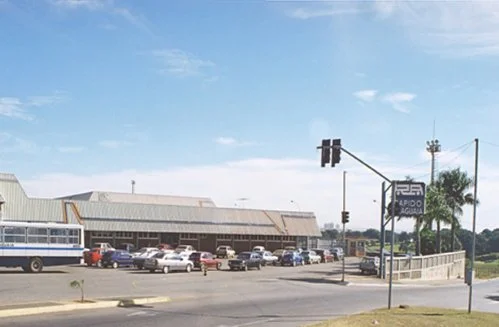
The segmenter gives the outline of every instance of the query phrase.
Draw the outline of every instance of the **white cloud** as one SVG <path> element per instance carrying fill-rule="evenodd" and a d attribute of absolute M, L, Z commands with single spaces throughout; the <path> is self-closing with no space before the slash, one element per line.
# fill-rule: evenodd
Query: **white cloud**
<path fill-rule="evenodd" d="M 26 120 L 31 120 L 34 118 L 29 114 L 27 113 L 25 109 L 23 104 L 19 98 L 11 97 L 2 97 L 0 100 L 0 115 L 5 116 L 11 118 L 16 118 Z"/>
<path fill-rule="evenodd" d="M 160 73 L 165 73 L 183 77 L 185 77 L 203 74 L 204 69 L 213 67 L 216 65 L 211 61 L 198 58 L 192 54 L 178 49 L 166 49 L 162 50 L 156 50 L 152 52 L 152 55 L 159 58 L 164 66 L 164 68 L 160 69 Z"/>
<path fill-rule="evenodd" d="M 342 201 L 342 171 L 347 170 L 347 208 L 351 213 L 349 228 L 378 228 L 380 209 L 373 199 L 379 203 L 380 195 L 381 179 L 344 155 L 339 167 L 333 168 L 320 168 L 318 155 L 315 160 L 299 158 L 285 158 L 279 159 L 257 158 L 214 165 L 178 167 L 165 170 L 145 171 L 128 170 L 88 175 L 80 175 L 57 173 L 43 175 L 21 182 L 30 196 L 52 197 L 94 190 L 129 192 L 129 184 L 122 182 L 132 179 L 136 181 L 142 193 L 183 195 L 190 196 L 209 196 L 221 207 L 234 207 L 237 198 L 250 198 L 245 203 L 246 208 L 293 210 L 298 209 L 290 200 L 296 201 L 302 210 L 315 212 L 321 225 L 327 222 L 339 223 Z M 479 228 L 496 227 L 495 214 L 499 209 L 499 204 L 494 198 L 499 190 L 499 174 L 495 174 L 492 179 L 481 182 L 480 196 L 482 201 L 479 211 Z M 393 179 L 404 179 L 404 175 L 420 176 L 429 172 L 430 166 L 428 160 L 422 165 L 411 168 L 400 168 L 372 158 L 368 153 L 360 156 Z M 397 228 L 412 230 L 413 222 L 406 220 L 397 222 Z M 469 228 L 470 217 L 466 213 L 462 219 L 465 227 Z M 483 176 L 488 175 L 495 168 L 483 166 Z M 419 180 L 429 181 L 427 176 Z"/>
<path fill-rule="evenodd" d="M 96 10 L 101 9 L 113 3 L 113 0 L 52 0 L 51 3 L 55 6 L 66 9 L 75 9 L 84 8 L 90 10 Z"/>
<path fill-rule="evenodd" d="M 370 89 L 368 90 L 362 90 L 354 92 L 353 95 L 361 100 L 366 102 L 370 102 L 374 100 L 378 92 L 379 91 Z"/>
<path fill-rule="evenodd" d="M 115 149 L 133 145 L 135 143 L 129 142 L 131 141 L 115 140 L 104 140 L 102 141 L 98 142 L 99 146 L 111 149 Z"/>
<path fill-rule="evenodd" d="M 64 100 L 64 98 L 59 91 L 55 95 L 40 96 L 32 96 L 28 97 L 26 101 L 24 101 L 17 97 L 0 97 L 0 116 L 4 116 L 6 117 L 27 120 L 33 120 L 34 116 L 28 112 L 28 107 L 39 107 L 52 105 L 60 102 Z"/>
<path fill-rule="evenodd" d="M 240 141 L 232 137 L 219 137 L 215 139 L 215 142 L 220 145 L 229 146 L 234 146 L 232 147 L 239 146 L 248 146 L 256 144 L 254 142 Z"/>
<path fill-rule="evenodd" d="M 313 18 L 326 17 L 330 17 L 339 15 L 352 14 L 356 14 L 360 12 L 357 8 L 345 8 L 341 9 L 341 8 L 326 7 L 324 8 L 314 8 L 316 9 L 308 8 L 297 8 L 293 10 L 288 12 L 288 16 L 292 18 L 300 19 L 305 20 Z"/>
<path fill-rule="evenodd" d="M 68 146 L 64 147 L 59 147 L 58 150 L 59 152 L 64 153 L 79 153 L 83 152 L 85 148 L 84 147 L 76 146 Z"/>
<path fill-rule="evenodd" d="M 463 57 L 499 54 L 499 1 L 461 1 L 457 2 L 439 1 L 376 1 L 373 9 L 383 17 L 392 20 L 407 30 L 415 43 L 424 47 L 430 52 L 434 52 L 448 56 Z"/>
<path fill-rule="evenodd" d="M 393 92 L 395 93 L 390 93 L 383 96 L 383 101 L 390 103 L 393 107 L 396 110 L 403 113 L 409 113 L 410 109 L 406 106 L 416 98 L 416 95 L 411 93 L 401 92 Z"/>
<path fill-rule="evenodd" d="M 111 0 L 51 0 L 52 5 L 63 10 L 73 10 L 84 9 L 90 11 L 98 11 L 105 12 L 109 14 L 119 16 L 136 27 L 152 35 L 152 31 L 149 29 L 146 18 L 142 15 L 133 14 L 130 9 L 117 6 L 117 1 Z M 111 24 L 100 26 L 107 29 L 114 29 L 117 27 Z"/>

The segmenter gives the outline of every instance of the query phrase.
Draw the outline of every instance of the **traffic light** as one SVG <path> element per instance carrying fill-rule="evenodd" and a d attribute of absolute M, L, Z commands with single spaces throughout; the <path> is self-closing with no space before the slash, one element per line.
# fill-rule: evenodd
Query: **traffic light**
<path fill-rule="evenodd" d="M 337 164 L 340 163 L 341 159 L 341 139 L 333 139 L 333 144 L 332 157 L 331 166 L 334 167 L 336 163 Z"/>
<path fill-rule="evenodd" d="M 331 140 L 329 139 L 324 139 L 322 140 L 322 144 L 321 151 L 322 149 L 321 160 L 321 167 L 325 167 L 326 165 L 327 164 L 331 162 L 331 148 L 330 150 L 331 144 Z"/>
<path fill-rule="evenodd" d="M 342 211 L 342 223 L 345 224 L 349 222 L 349 211 Z"/>

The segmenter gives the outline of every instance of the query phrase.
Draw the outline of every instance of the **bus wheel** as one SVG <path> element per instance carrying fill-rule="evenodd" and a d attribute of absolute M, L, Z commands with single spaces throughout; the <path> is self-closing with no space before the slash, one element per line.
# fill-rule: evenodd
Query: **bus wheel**
<path fill-rule="evenodd" d="M 41 272 L 43 268 L 43 263 L 41 259 L 42 258 L 36 257 L 32 258 L 31 257 L 28 269 L 30 272 L 37 273 Z"/>

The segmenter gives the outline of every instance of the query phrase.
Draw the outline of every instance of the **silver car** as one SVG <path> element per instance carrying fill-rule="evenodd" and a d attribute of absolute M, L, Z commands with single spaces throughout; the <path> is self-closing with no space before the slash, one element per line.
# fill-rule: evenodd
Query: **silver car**
<path fill-rule="evenodd" d="M 184 271 L 188 273 L 191 272 L 194 266 L 193 262 L 184 258 L 177 254 L 173 254 L 169 253 L 160 252 L 145 260 L 144 264 L 144 268 L 150 271 L 151 273 L 160 270 L 166 274 L 170 272 L 177 271 Z"/>

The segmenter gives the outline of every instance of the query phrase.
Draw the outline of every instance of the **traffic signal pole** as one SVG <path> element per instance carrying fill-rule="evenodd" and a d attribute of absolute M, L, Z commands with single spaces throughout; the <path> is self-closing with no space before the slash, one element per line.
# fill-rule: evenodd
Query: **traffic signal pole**
<path fill-rule="evenodd" d="M 345 282 L 345 260 L 346 252 L 347 246 L 346 248 L 345 238 L 346 222 L 344 218 L 342 216 L 343 230 L 343 246 L 342 267 L 342 278 L 341 282 Z M 343 215 L 346 211 L 346 171 L 343 171 L 343 209 L 342 213 Z"/>

